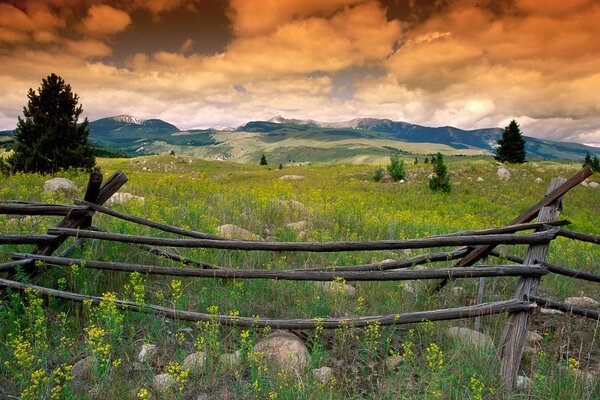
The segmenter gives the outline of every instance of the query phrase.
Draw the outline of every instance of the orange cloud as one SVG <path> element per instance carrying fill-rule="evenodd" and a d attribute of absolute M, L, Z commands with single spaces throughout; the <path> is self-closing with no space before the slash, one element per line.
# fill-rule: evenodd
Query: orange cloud
<path fill-rule="evenodd" d="M 84 33 L 92 35 L 109 35 L 117 33 L 127 28 L 131 23 L 131 19 L 127 13 L 125 12 L 106 5 L 94 5 L 89 8 L 87 17 L 82 22 Z"/>

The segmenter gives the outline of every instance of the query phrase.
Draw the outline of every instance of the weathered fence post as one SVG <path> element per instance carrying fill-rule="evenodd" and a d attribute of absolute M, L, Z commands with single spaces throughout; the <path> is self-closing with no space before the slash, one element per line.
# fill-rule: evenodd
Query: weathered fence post
<path fill-rule="evenodd" d="M 518 372 L 521 361 L 526 337 L 531 316 L 531 311 L 509 313 L 500 342 L 498 354 L 501 362 L 501 373 L 504 388 L 508 390 L 512 389 L 515 385 Z M 540 277 L 521 277 L 518 282 L 513 298 L 523 300 L 526 295 L 536 295 Z M 556 220 L 561 211 L 561 201 L 559 197 L 551 204 L 541 209 L 538 216 L 538 222 L 548 222 Z M 545 244 L 530 245 L 524 260 L 524 264 L 534 264 L 537 260 L 544 261 L 548 249 L 549 243 Z M 547 193 L 550 193 L 566 181 L 564 178 L 553 178 Z"/>

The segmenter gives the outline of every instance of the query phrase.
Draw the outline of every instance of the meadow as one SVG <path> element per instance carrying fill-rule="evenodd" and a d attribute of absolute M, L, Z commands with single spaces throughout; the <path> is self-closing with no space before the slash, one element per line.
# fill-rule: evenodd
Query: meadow
<path fill-rule="evenodd" d="M 294 332 L 302 336 L 310 353 L 309 366 L 302 375 L 281 373 L 251 351 L 252 345 L 270 333 L 270 329 L 221 327 L 213 321 L 198 324 L 116 310 L 114 298 L 217 314 L 295 318 L 389 314 L 475 304 L 477 279 L 454 280 L 440 294 L 430 295 L 431 282 L 352 282 L 357 292 L 350 296 L 342 290 L 327 290 L 313 282 L 171 278 L 39 264 L 42 274 L 34 278 L 35 284 L 104 297 L 100 308 L 43 298 L 33 291 L 22 294 L 7 292 L 0 308 L 0 397 L 28 399 L 195 399 L 207 398 L 326 399 L 358 398 L 391 399 L 600 399 L 600 353 L 597 322 L 564 315 L 545 315 L 536 311 L 530 329 L 543 337 L 524 357 L 520 373 L 532 381 L 514 392 L 503 392 L 495 346 L 475 347 L 444 334 L 449 326 L 474 327 L 471 319 L 388 327 L 373 324 L 364 329 L 345 328 Z M 265 239 L 284 241 L 373 240 L 411 238 L 503 225 L 543 197 L 552 176 L 570 177 L 580 169 L 580 164 L 542 161 L 510 166 L 511 179 L 499 180 L 493 158 L 452 158 L 448 163 L 452 187 L 451 194 L 431 193 L 426 182 L 432 166 L 406 159 L 406 183 L 376 183 L 372 178 L 374 165 L 267 166 L 209 161 L 178 156 L 154 156 L 129 159 L 98 159 L 105 178 L 120 168 L 130 179 L 121 191 L 144 197 L 113 208 L 155 221 L 214 234 L 218 225 L 235 224 Z M 329 253 L 251 252 L 177 248 L 178 254 L 224 267 L 278 269 L 359 264 L 415 256 L 418 250 Z M 572 222 L 568 229 L 600 236 L 600 188 L 577 186 L 564 197 L 564 218 Z M 181 265 L 129 245 L 89 240 L 71 256 L 89 259 L 173 266 Z M 546 261 L 598 274 L 600 246 L 559 238 L 552 242 Z M 43 192 L 47 176 L 18 174 L 0 180 L 0 199 L 71 203 L 73 197 Z M 538 292 L 545 297 L 562 300 L 570 296 L 588 296 L 598 300 L 598 285 L 549 274 L 543 278 Z M 2 233 L 44 232 L 61 218 L 0 216 Z M 104 215 L 95 215 L 93 225 L 112 232 L 171 237 L 167 234 Z M 487 278 L 484 302 L 511 298 L 517 278 Z M 482 329 L 497 345 L 507 315 L 482 317 Z M 94 356 L 93 372 L 84 379 L 71 379 L 70 368 L 86 356 Z M 186 356 L 195 351 L 205 351 L 207 360 L 200 370 L 188 371 L 181 366 Z M 155 374 L 167 372 L 175 379 L 170 389 L 160 392 L 152 384 Z M 151 362 L 136 363 L 142 344 L 155 344 L 159 353 Z M 69 171 L 59 175 L 77 183 L 81 199 L 88 177 L 85 173 Z M 0 246 L 0 262 L 9 261 L 12 251 L 29 252 L 33 246 Z M 327 365 L 334 370 L 331 378 L 322 382 L 310 371 Z M 240 363 L 233 367 L 220 356 L 240 351 Z M 501 251 L 523 257 L 526 246 L 501 247 Z M 278 200 L 301 202 L 306 208 L 282 207 Z M 282 175 L 301 175 L 302 180 L 280 180 Z M 297 229 L 287 224 L 306 220 L 306 227 Z M 490 257 L 489 264 L 504 262 Z M 435 266 L 451 266 L 451 260 Z M 590 180 L 600 181 L 597 173 Z"/>

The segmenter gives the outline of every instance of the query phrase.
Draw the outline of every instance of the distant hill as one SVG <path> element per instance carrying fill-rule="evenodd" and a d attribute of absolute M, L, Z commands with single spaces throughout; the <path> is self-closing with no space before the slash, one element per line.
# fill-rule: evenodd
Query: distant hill
<path fill-rule="evenodd" d="M 499 128 L 464 130 L 450 126 L 430 127 L 386 119 L 360 118 L 342 122 L 326 123 L 310 120 L 288 119 L 281 116 L 274 117 L 267 121 L 251 121 L 237 128 L 225 130 L 209 129 L 195 129 L 182 131 L 174 125 L 159 119 L 140 119 L 125 114 L 89 122 L 90 141 L 94 146 L 132 154 L 163 153 L 173 151 L 177 154 L 194 156 L 209 159 L 256 162 L 264 152 L 271 163 L 329 162 L 368 163 L 380 162 L 389 156 L 390 151 L 398 151 L 412 155 L 432 154 L 438 151 L 448 155 L 492 155 L 503 130 Z M 582 160 L 587 152 L 600 156 L 600 149 L 575 143 L 559 142 L 525 136 L 527 157 L 532 158 Z M 0 142 L 9 140 L 13 131 L 0 131 Z"/>

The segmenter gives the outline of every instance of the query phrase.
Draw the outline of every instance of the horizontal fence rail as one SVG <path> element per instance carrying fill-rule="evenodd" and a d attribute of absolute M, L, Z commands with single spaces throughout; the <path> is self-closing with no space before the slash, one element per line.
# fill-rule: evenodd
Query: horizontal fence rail
<path fill-rule="evenodd" d="M 270 242 L 238 240 L 188 239 L 174 239 L 90 231 L 65 228 L 49 228 L 49 234 L 89 238 L 128 243 L 173 247 L 206 248 L 225 249 L 230 250 L 287 251 L 326 252 L 359 251 L 392 250 L 490 244 L 538 244 L 547 243 L 556 237 L 557 229 L 528 234 L 508 234 L 488 235 L 435 237 L 399 240 L 364 241 L 352 242 Z"/>
<path fill-rule="evenodd" d="M 333 271 L 270 270 L 234 269 L 217 269 L 213 270 L 175 267 L 167 267 L 76 259 L 15 253 L 13 258 L 39 260 L 49 264 L 65 266 L 76 265 L 87 268 L 161 275 L 167 275 L 204 278 L 245 279 L 262 279 L 316 281 L 332 281 L 341 278 L 347 281 L 392 281 L 430 279 L 439 279 L 445 277 L 462 278 L 512 276 L 541 276 L 548 273 L 545 268 L 533 265 L 505 265 L 453 268 L 389 271 Z"/>
<path fill-rule="evenodd" d="M 31 216 L 35 215 L 46 216 L 67 216 L 71 215 L 84 216 L 91 216 L 92 212 L 86 206 L 80 206 L 53 204 L 35 203 L 31 204 L 13 203 L 0 203 L 0 214 L 21 215 L 27 215 Z"/>
<path fill-rule="evenodd" d="M 426 321 L 437 321 L 458 319 L 509 312 L 528 311 L 534 308 L 536 304 L 516 299 L 494 302 L 462 307 L 386 315 L 357 317 L 353 318 L 324 318 L 302 319 L 280 319 L 245 317 L 222 315 L 217 315 L 180 310 L 154 305 L 143 305 L 128 301 L 116 300 L 115 305 L 121 309 L 150 314 L 158 315 L 173 319 L 192 321 L 213 321 L 225 326 L 254 327 L 269 327 L 277 329 L 314 329 L 318 328 L 331 329 L 343 327 L 364 327 L 377 323 L 383 326 L 408 324 Z M 0 286 L 17 290 L 33 289 L 44 295 L 77 302 L 90 301 L 93 305 L 99 305 L 103 298 L 94 296 L 78 294 L 4 279 L 0 279 Z"/>
<path fill-rule="evenodd" d="M 600 311 L 594 310 L 588 308 L 571 305 L 565 303 L 552 300 L 532 295 L 526 295 L 525 298 L 526 299 L 544 307 L 550 308 L 562 311 L 566 313 L 585 317 L 593 319 L 600 320 Z"/>

